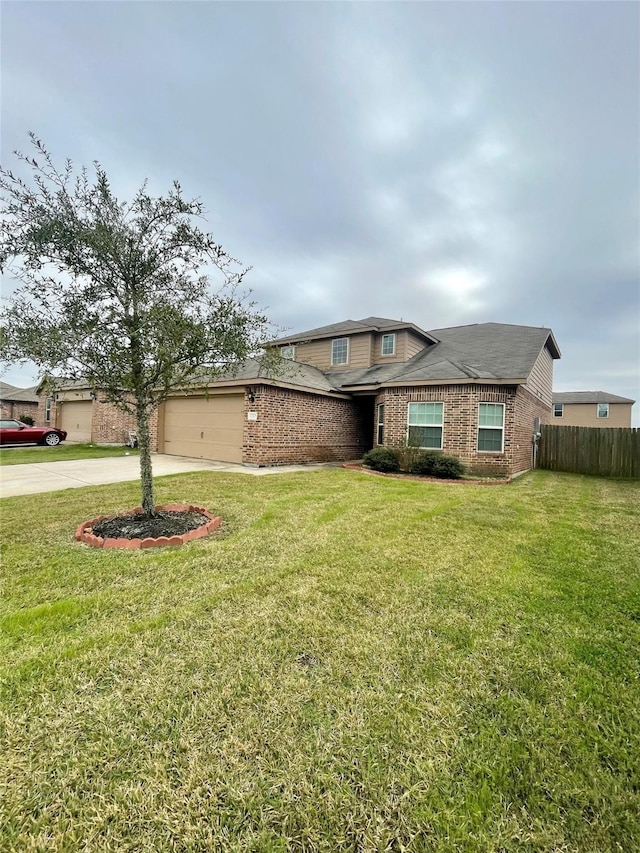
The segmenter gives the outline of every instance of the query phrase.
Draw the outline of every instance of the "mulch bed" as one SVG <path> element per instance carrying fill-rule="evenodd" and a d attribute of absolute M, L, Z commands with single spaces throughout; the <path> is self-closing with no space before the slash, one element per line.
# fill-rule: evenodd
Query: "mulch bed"
<path fill-rule="evenodd" d="M 165 506 L 156 506 L 154 517 L 146 517 L 140 506 L 117 516 L 101 516 L 80 524 L 76 530 L 75 539 L 91 547 L 108 549 L 118 548 L 131 550 L 170 546 L 179 546 L 196 539 L 208 536 L 220 527 L 222 520 L 220 516 L 214 516 L 206 507 L 184 504 L 174 504 Z"/>
<path fill-rule="evenodd" d="M 93 526 L 93 533 L 104 539 L 113 538 L 138 539 L 166 537 L 184 534 L 207 523 L 210 519 L 202 513 L 190 511 L 164 511 L 158 511 L 155 516 L 150 518 L 134 513 L 104 520 Z"/>
<path fill-rule="evenodd" d="M 430 477 L 398 472 L 380 472 L 357 463 L 344 463 L 342 467 L 349 470 L 355 470 L 365 473 L 388 478 L 411 480 L 444 484 L 475 485 L 491 486 L 496 485 L 509 485 L 511 481 L 509 478 L 491 479 L 471 479 L 467 478 L 455 479 L 451 479 Z"/>

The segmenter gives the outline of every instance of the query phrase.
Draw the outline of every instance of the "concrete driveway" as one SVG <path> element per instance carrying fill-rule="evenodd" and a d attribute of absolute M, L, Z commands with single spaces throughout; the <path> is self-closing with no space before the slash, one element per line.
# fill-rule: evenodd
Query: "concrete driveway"
<path fill-rule="evenodd" d="M 129 457 L 116 457 L 0 466 L 0 497 L 24 495 L 135 480 L 139 479 L 139 460 L 137 455 Z M 266 468 L 253 468 L 235 464 L 160 454 L 152 454 L 154 477 L 166 475 L 202 471 L 239 473 L 257 476 L 334 467 L 330 464 L 306 465 L 291 465 Z"/>

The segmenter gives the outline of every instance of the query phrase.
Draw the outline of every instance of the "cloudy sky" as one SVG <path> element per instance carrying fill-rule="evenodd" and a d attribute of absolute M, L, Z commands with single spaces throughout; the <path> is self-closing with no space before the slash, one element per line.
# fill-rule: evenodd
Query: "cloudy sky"
<path fill-rule="evenodd" d="M 209 228 L 229 252 L 254 268 L 247 281 L 273 321 L 291 333 L 327 323 L 376 315 L 411 320 L 425 329 L 489 321 L 552 327 L 564 356 L 556 366 L 556 390 L 603 390 L 640 400 L 640 165 L 639 4 L 623 2 L 272 3 L 268 2 L 6 2 L 2 3 L 2 165 L 10 165 L 13 148 L 27 148 L 27 130 L 36 131 L 56 156 L 86 163 L 99 159 L 123 195 L 130 194 L 148 176 L 152 190 L 163 193 L 174 178 L 207 205 Z M 5 381 L 27 386 L 35 377 L 28 370 L 6 372 Z"/>

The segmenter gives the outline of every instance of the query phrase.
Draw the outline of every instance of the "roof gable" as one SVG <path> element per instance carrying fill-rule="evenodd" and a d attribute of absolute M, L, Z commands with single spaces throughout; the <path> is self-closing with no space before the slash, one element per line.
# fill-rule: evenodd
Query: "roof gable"
<path fill-rule="evenodd" d="M 412 331 L 428 343 L 433 343 L 437 340 L 429 333 L 412 323 L 400 320 L 376 317 L 368 317 L 361 320 L 348 320 L 316 328 L 270 341 L 270 345 L 280 345 L 301 343 L 307 341 L 359 333 L 399 331 L 406 329 Z"/>

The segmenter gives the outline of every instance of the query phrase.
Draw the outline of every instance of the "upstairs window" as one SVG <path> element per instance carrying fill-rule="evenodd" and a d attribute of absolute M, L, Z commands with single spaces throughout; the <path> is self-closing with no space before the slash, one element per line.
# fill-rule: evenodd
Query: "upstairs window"
<path fill-rule="evenodd" d="M 396 333 L 390 333 L 388 334 L 383 334 L 381 341 L 381 356 L 394 356 L 396 351 Z"/>
<path fill-rule="evenodd" d="M 430 449 L 443 449 L 443 402 L 421 402 L 408 404 L 408 419 L 407 442 L 408 446 Z"/>
<path fill-rule="evenodd" d="M 553 403 L 553 418 L 563 418 L 563 403 Z"/>
<path fill-rule="evenodd" d="M 609 403 L 597 403 L 597 419 L 604 418 L 609 418 Z"/>
<path fill-rule="evenodd" d="M 285 359 L 291 360 L 295 360 L 295 345 L 289 345 L 281 347 L 281 357 Z"/>
<path fill-rule="evenodd" d="M 479 403 L 478 432 L 478 451 L 502 453 L 504 448 L 504 404 L 488 403 Z"/>
<path fill-rule="evenodd" d="M 331 357 L 331 365 L 342 365 L 348 363 L 349 347 L 349 338 L 340 338 L 332 340 Z"/>

